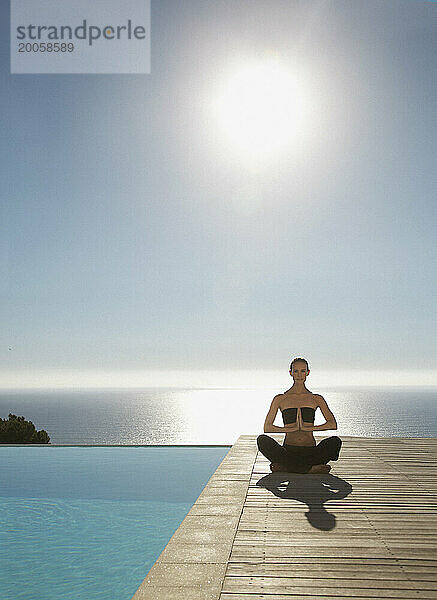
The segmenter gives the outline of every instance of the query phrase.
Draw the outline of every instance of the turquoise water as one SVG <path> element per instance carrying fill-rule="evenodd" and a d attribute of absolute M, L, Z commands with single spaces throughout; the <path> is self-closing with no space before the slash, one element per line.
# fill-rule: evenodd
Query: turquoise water
<path fill-rule="evenodd" d="M 5 600 L 129 600 L 195 501 L 210 477 L 228 451 L 230 447 L 62 447 L 2 446 L 0 450 L 0 599 Z"/>

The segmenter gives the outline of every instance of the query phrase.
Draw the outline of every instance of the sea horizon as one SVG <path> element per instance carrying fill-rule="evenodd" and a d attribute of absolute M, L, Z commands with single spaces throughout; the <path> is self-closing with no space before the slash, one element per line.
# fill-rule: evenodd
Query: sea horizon
<path fill-rule="evenodd" d="M 110 369 L 103 370 L 82 369 L 6 370 L 0 371 L 0 391 L 43 389 L 142 389 L 148 388 L 231 389 L 258 389 L 289 388 L 294 383 L 286 368 L 280 369 L 265 369 L 241 368 L 239 369 L 178 369 L 170 370 Z M 358 386 L 367 387 L 437 387 L 437 370 L 423 369 L 414 371 L 414 382 L 410 371 L 406 369 L 346 369 L 342 368 L 322 369 L 311 370 L 306 382 L 307 387 L 325 388 Z"/>
<path fill-rule="evenodd" d="M 258 435 L 263 432 L 263 424 L 273 396 L 284 390 L 277 387 L 229 388 L 216 387 L 206 388 L 181 387 L 95 388 L 89 388 L 0 390 L 0 418 L 7 418 L 9 413 L 24 417 L 34 423 L 36 428 L 47 430 L 52 444 L 164 445 L 179 444 L 207 445 L 212 444 L 233 444 L 240 435 Z M 338 429 L 316 431 L 314 437 L 336 435 L 367 437 L 437 437 L 437 386 L 336 386 L 312 387 L 311 392 L 322 394 L 337 419 Z M 317 409 L 315 425 L 325 422 L 321 413 Z M 282 425 L 281 415 L 278 411 L 274 424 Z"/>

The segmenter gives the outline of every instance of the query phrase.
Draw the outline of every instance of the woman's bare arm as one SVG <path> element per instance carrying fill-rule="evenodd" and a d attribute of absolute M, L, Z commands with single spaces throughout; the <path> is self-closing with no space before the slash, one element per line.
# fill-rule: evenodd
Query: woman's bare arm
<path fill-rule="evenodd" d="M 273 425 L 276 415 L 279 409 L 279 404 L 282 393 L 273 398 L 271 405 L 266 417 L 264 424 L 264 433 L 286 433 L 292 431 L 296 431 L 298 428 L 297 422 L 294 424 L 289 424 L 283 427 Z"/>
<path fill-rule="evenodd" d="M 309 424 L 302 422 L 301 430 L 305 431 L 310 431 L 333 430 L 337 430 L 337 423 L 334 415 L 329 408 L 323 396 L 318 395 L 319 401 L 319 406 L 325 419 L 325 423 L 318 425 Z"/>

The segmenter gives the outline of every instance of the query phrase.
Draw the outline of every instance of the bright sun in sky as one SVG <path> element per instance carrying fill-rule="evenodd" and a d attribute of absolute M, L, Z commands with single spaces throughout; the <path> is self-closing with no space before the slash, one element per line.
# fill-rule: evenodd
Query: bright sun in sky
<path fill-rule="evenodd" d="M 224 85 L 217 104 L 218 116 L 223 131 L 230 142 L 239 149 L 254 156 L 264 156 L 280 150 L 293 143 L 306 127 L 306 103 L 309 99 L 305 92 L 304 85 L 297 73 L 293 73 L 275 59 L 269 59 L 256 63 L 247 65 L 235 70 Z"/>

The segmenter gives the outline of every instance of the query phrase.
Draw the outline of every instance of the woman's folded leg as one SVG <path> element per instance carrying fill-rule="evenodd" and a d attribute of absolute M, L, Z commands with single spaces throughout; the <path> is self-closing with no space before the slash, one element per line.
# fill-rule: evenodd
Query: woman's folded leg
<path fill-rule="evenodd" d="M 337 436 L 333 436 L 324 439 L 316 446 L 321 462 L 321 464 L 325 464 L 330 461 L 334 461 L 338 460 L 339 454 L 342 444 L 342 440 Z"/>
<path fill-rule="evenodd" d="M 307 473 L 313 465 L 327 464 L 329 461 L 338 459 L 342 441 L 338 436 L 332 436 L 323 440 L 315 447 L 283 446 L 271 437 L 262 433 L 257 439 L 257 445 L 260 452 L 273 463 L 278 463 L 286 468 L 288 472 L 301 473 Z"/>
<path fill-rule="evenodd" d="M 275 440 L 271 437 L 265 434 L 262 434 L 257 437 L 257 445 L 260 452 L 273 463 L 278 463 L 285 466 L 288 462 L 288 455 L 286 450 Z"/>
<path fill-rule="evenodd" d="M 301 447 L 297 446 L 281 445 L 268 435 L 262 434 L 257 437 L 257 445 L 260 452 L 273 463 L 278 463 L 284 467 L 287 472 L 294 473 L 304 473 L 308 472 L 312 465 L 306 460 L 306 456 L 301 457 Z"/>

